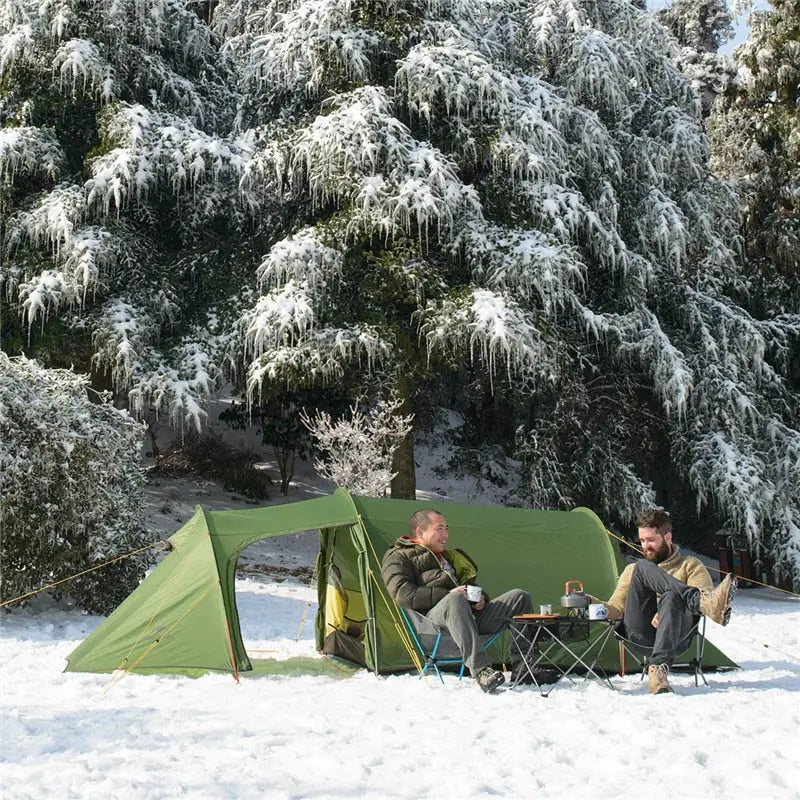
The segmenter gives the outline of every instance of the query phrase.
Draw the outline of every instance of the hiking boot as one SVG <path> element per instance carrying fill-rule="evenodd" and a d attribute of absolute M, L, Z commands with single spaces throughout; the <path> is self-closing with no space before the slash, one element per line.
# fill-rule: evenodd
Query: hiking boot
<path fill-rule="evenodd" d="M 720 625 L 728 625 L 731 613 L 730 604 L 734 596 L 737 586 L 736 578 L 730 572 L 714 590 L 701 591 L 699 606 L 700 613 Z"/>
<path fill-rule="evenodd" d="M 648 681 L 650 694 L 672 693 L 673 690 L 668 680 L 668 675 L 669 669 L 668 665 L 662 664 L 651 664 L 648 668 Z"/>
<path fill-rule="evenodd" d="M 483 691 L 488 693 L 492 692 L 505 682 L 505 678 L 502 672 L 497 671 L 490 666 L 487 666 L 478 671 L 475 677 L 478 684 Z"/>

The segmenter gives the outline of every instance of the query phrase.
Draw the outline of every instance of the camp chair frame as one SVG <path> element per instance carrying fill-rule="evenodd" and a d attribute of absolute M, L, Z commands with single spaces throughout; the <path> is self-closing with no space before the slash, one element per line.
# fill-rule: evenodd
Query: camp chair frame
<path fill-rule="evenodd" d="M 706 617 L 702 615 L 695 615 L 693 626 L 684 636 L 679 643 L 679 654 L 673 666 L 690 669 L 694 677 L 695 686 L 699 686 L 699 679 L 702 679 L 705 686 L 709 685 L 703 671 L 703 658 L 706 639 Z M 614 636 L 619 641 L 620 657 L 620 675 L 625 676 L 625 657 L 629 655 L 642 663 L 642 667 L 640 680 L 644 679 L 649 665 L 648 658 L 652 651 L 652 647 L 635 642 L 623 635 L 622 626 L 618 623 L 613 626 Z M 688 653 L 696 640 L 696 654 L 687 658 Z"/>
<path fill-rule="evenodd" d="M 449 634 L 424 615 L 414 610 L 398 607 L 401 616 L 412 639 L 416 648 L 424 661 L 420 674 L 421 679 L 432 669 L 441 682 L 445 683 L 439 666 L 447 665 L 461 665 L 457 676 L 461 680 L 465 671 L 466 665 L 455 642 Z M 501 635 L 503 630 L 494 633 L 481 635 L 482 646 L 485 650 L 494 643 Z"/>

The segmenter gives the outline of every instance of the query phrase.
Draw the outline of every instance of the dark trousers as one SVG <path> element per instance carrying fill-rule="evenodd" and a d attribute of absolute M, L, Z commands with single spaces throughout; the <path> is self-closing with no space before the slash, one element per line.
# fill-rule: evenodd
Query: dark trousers
<path fill-rule="evenodd" d="M 648 663 L 672 665 L 676 656 L 688 646 L 688 636 L 694 624 L 693 616 L 699 614 L 700 593 L 698 589 L 687 586 L 653 563 L 645 560 L 640 560 L 635 565 L 626 601 L 624 615 L 624 625 L 627 637 L 635 643 L 652 648 Z M 658 628 L 654 628 L 651 623 L 657 612 L 659 620 Z"/>

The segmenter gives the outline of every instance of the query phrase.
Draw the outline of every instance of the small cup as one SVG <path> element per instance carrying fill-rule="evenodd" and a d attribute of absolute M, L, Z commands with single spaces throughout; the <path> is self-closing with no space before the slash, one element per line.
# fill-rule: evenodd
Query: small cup
<path fill-rule="evenodd" d="M 475 603 L 480 601 L 482 597 L 482 590 L 480 586 L 470 585 L 466 585 L 466 591 L 468 602 Z"/>
<path fill-rule="evenodd" d="M 607 619 L 608 613 L 606 606 L 600 603 L 594 604 L 595 603 L 588 605 L 588 615 L 590 620 L 600 621 Z"/>
<path fill-rule="evenodd" d="M 539 614 L 543 616 L 550 615 L 552 614 L 552 604 L 543 604 L 539 606 Z"/>

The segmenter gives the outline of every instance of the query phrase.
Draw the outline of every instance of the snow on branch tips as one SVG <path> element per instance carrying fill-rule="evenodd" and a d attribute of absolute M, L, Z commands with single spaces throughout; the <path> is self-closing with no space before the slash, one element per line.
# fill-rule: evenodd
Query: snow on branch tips
<path fill-rule="evenodd" d="M 92 163 L 92 175 L 85 184 L 89 204 L 100 208 L 107 214 L 114 210 L 118 212 L 132 200 L 142 202 L 162 185 L 177 196 L 205 182 L 217 182 L 227 179 L 239 181 L 248 152 L 243 139 L 227 140 L 203 132 L 188 120 L 170 114 L 153 111 L 142 106 L 121 103 L 106 114 L 103 126 L 104 134 L 111 149 Z"/>
<path fill-rule="evenodd" d="M 57 202 L 58 192 L 54 191 L 45 197 L 46 202 L 31 212 L 18 214 L 10 221 L 8 240 L 12 243 L 21 243 L 26 237 L 34 243 L 45 240 L 55 249 L 55 261 L 62 269 L 48 269 L 30 276 L 19 284 L 19 299 L 22 305 L 23 319 L 31 326 L 38 315 L 44 321 L 49 315 L 57 313 L 62 307 L 83 306 L 102 284 L 104 275 L 108 275 L 119 262 L 124 251 L 123 242 L 98 226 L 88 226 L 73 232 L 72 214 Z"/>
<path fill-rule="evenodd" d="M 206 330 L 194 330 L 195 337 L 188 335 L 170 352 L 164 355 L 154 353 L 158 367 L 138 376 L 128 394 L 131 407 L 140 415 L 146 406 L 151 405 L 157 409 L 166 408 L 173 423 L 192 426 L 199 434 L 208 415 L 204 408 L 213 390 L 217 387 L 221 371 L 213 356 L 216 343 L 209 341 Z M 175 366 L 168 366 L 170 362 Z"/>
<path fill-rule="evenodd" d="M 435 229 L 435 238 L 440 241 L 452 237 L 457 222 L 463 218 L 482 219 L 481 201 L 474 187 L 463 184 L 458 177 L 456 164 L 437 149 L 421 142 L 409 152 L 407 163 L 396 165 L 390 174 L 390 185 L 398 187 L 393 191 L 389 190 L 386 196 L 384 230 L 387 236 L 393 233 L 396 226 L 408 235 L 415 226 L 421 246 L 427 250 L 431 229 Z"/>
<path fill-rule="evenodd" d="M 522 230 L 486 224 L 467 227 L 455 242 L 465 250 L 465 256 L 475 272 L 476 277 L 484 277 L 489 289 L 498 292 L 507 292 L 527 302 L 537 300 L 546 312 L 556 314 L 559 310 L 578 305 L 576 290 L 584 287 L 587 269 L 578 249 L 561 243 L 537 230 Z"/>
<path fill-rule="evenodd" d="M 323 243 L 316 229 L 309 227 L 275 244 L 260 265 L 258 273 L 259 280 L 266 285 L 276 287 L 290 281 L 296 284 L 307 285 L 310 294 L 324 293 L 329 283 L 341 277 L 342 265 L 342 256 L 339 251 Z"/>
<path fill-rule="evenodd" d="M 38 174 L 46 176 L 49 180 L 55 180 L 62 170 L 64 163 L 64 154 L 60 144 L 52 132 L 47 129 L 26 126 L 22 127 L 0 129 L 0 185 L 13 185 L 17 176 L 24 178 Z"/>
<path fill-rule="evenodd" d="M 291 280 L 279 288 L 273 289 L 266 295 L 259 298 L 255 307 L 245 317 L 247 351 L 258 357 L 267 349 L 283 345 L 291 345 L 304 339 L 307 333 L 312 329 L 315 319 L 312 299 L 306 284 L 297 285 Z"/>
<path fill-rule="evenodd" d="M 688 401 L 694 385 L 694 377 L 685 355 L 674 345 L 654 314 L 643 306 L 638 313 L 627 318 L 627 324 L 619 330 L 626 340 L 620 346 L 620 353 L 631 352 L 636 353 L 642 363 L 652 374 L 654 387 L 662 402 L 666 414 L 678 420 L 685 419 Z"/>
<path fill-rule="evenodd" d="M 394 393 L 388 400 L 381 399 L 373 406 L 362 407 L 360 401 L 351 406 L 349 418 L 343 417 L 335 422 L 326 411 L 317 411 L 312 418 L 305 410 L 301 415 L 302 422 L 308 428 L 315 447 L 322 454 L 314 460 L 314 466 L 320 476 L 355 494 L 367 496 L 383 496 L 395 474 L 391 470 L 394 452 L 412 429 L 413 415 L 405 416 L 398 413 L 403 403 Z"/>
<path fill-rule="evenodd" d="M 153 340 L 158 334 L 158 324 L 149 311 L 142 306 L 118 298 L 108 301 L 103 305 L 93 334 L 93 344 L 95 351 L 93 358 L 94 367 L 110 371 L 114 387 L 120 387 L 131 384 L 135 375 L 143 371 L 141 360 L 150 348 Z"/>
<path fill-rule="evenodd" d="M 624 40 L 588 27 L 574 38 L 572 61 L 567 65 L 569 77 L 567 83 L 568 90 L 575 100 L 587 106 L 602 109 L 603 114 L 610 114 L 615 120 L 631 113 L 627 92 L 634 86 L 647 86 L 647 76 L 645 68 Z"/>
<path fill-rule="evenodd" d="M 485 57 L 475 50 L 468 50 L 449 43 L 441 46 L 420 44 L 411 50 L 406 57 L 398 62 L 399 66 L 394 83 L 404 90 L 408 105 L 415 114 L 429 123 L 434 116 L 479 118 L 508 116 L 521 99 L 520 88 L 513 79 L 487 61 Z"/>
<path fill-rule="evenodd" d="M 351 227 L 370 232 L 376 230 L 389 237 L 399 230 L 406 234 L 416 229 L 421 242 L 426 245 L 432 229 L 437 237 L 450 237 L 457 220 L 467 215 L 481 217 L 481 205 L 477 192 L 459 179 L 457 165 L 441 151 L 412 137 L 408 128 L 397 119 L 384 88 L 368 86 L 337 96 L 330 102 L 337 107 L 330 113 L 318 116 L 311 125 L 301 131 L 293 144 L 293 154 L 289 169 L 289 182 L 296 190 L 307 187 L 315 211 L 330 203 L 340 207 L 352 202 L 357 212 Z"/>
<path fill-rule="evenodd" d="M 11 216 L 7 223 L 6 242 L 10 249 L 21 247 L 29 242 L 35 247 L 47 246 L 57 258 L 63 246 L 71 240 L 74 231 L 86 211 L 85 197 L 79 186 L 68 184 L 59 184 L 44 195 L 37 198 L 34 205 Z"/>
<path fill-rule="evenodd" d="M 774 487 L 765 478 L 765 465 L 759 457 L 745 452 L 722 433 L 709 433 L 693 441 L 692 452 L 695 460 L 689 472 L 689 476 L 698 493 L 698 507 L 705 503 L 714 503 L 725 497 L 724 509 L 735 522 L 737 530 L 745 532 L 752 543 L 758 541 L 766 509 L 771 503 Z"/>
<path fill-rule="evenodd" d="M 99 88 L 103 95 L 102 100 L 106 103 L 111 101 L 114 97 L 110 93 L 113 83 L 109 78 L 111 67 L 101 55 L 99 49 L 93 42 L 86 39 L 72 39 L 61 44 L 55 56 L 52 67 L 60 72 L 62 90 L 65 84 L 69 84 L 72 95 L 83 93 L 89 88 L 95 91 Z"/>
<path fill-rule="evenodd" d="M 376 363 L 388 361 L 392 354 L 392 347 L 374 326 L 359 325 L 351 328 L 327 328 L 311 331 L 307 338 L 292 345 L 284 344 L 265 347 L 260 356 L 248 364 L 247 381 L 248 402 L 253 402 L 265 382 L 280 384 L 291 387 L 319 384 L 324 385 L 344 375 L 348 366 L 365 361 L 367 370 L 371 370 Z"/>
<path fill-rule="evenodd" d="M 277 14 L 269 25 L 268 33 L 254 37 L 249 49 L 244 75 L 245 84 L 274 93 L 302 91 L 314 96 L 322 87 L 341 75 L 353 82 L 363 83 L 368 79 L 372 62 L 380 43 L 377 33 L 354 23 L 355 13 L 350 3 L 339 0 L 305 0 L 292 5 L 285 13 Z"/>
<path fill-rule="evenodd" d="M 475 288 L 468 296 L 448 298 L 437 306 L 431 305 L 419 314 L 419 334 L 425 341 L 429 358 L 436 352 L 467 350 L 473 360 L 477 356 L 483 361 L 491 376 L 496 375 L 498 358 L 505 362 L 509 380 L 515 372 L 529 378 L 536 373 L 552 377 L 556 370 L 553 350 L 544 343 L 532 316 L 506 295 Z"/>

